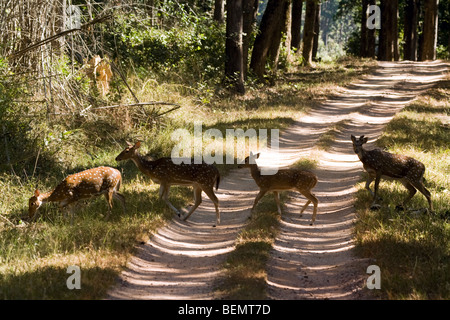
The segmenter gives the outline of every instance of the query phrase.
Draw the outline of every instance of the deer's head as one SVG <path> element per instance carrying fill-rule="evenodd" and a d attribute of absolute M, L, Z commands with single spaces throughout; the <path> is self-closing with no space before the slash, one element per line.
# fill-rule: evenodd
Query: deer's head
<path fill-rule="evenodd" d="M 141 145 L 140 141 L 137 141 L 134 145 L 128 142 L 127 141 L 128 146 L 115 158 L 116 161 L 120 161 L 130 159 L 137 153 L 137 149 L 139 149 Z"/>
<path fill-rule="evenodd" d="M 363 135 L 358 138 L 354 137 L 356 136 L 351 135 L 351 140 L 352 138 L 354 152 L 359 155 L 361 155 L 363 150 L 363 144 L 367 143 L 368 139 L 368 138 Z"/>

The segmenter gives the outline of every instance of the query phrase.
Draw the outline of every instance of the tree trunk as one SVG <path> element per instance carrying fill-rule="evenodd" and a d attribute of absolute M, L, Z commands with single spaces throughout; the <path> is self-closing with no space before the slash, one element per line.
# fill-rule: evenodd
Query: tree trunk
<path fill-rule="evenodd" d="M 368 28 L 367 26 L 368 10 L 370 5 L 375 5 L 376 1 L 374 0 L 362 0 L 362 16 L 361 23 L 360 56 L 363 57 L 368 57 L 373 58 L 375 55 L 375 28 Z"/>
<path fill-rule="evenodd" d="M 294 49 L 300 49 L 301 39 L 301 22 L 302 16 L 303 0 L 293 0 L 292 5 L 291 27 L 291 48 Z"/>
<path fill-rule="evenodd" d="M 213 19 L 219 23 L 220 24 L 224 22 L 225 10 L 225 0 L 215 0 L 214 11 Z"/>
<path fill-rule="evenodd" d="M 243 48 L 242 42 L 243 32 L 243 15 L 242 0 L 227 0 L 226 38 L 226 44 L 225 52 L 226 56 L 225 67 L 225 80 L 224 78 L 225 85 L 232 87 L 232 89 L 239 93 L 245 93 L 244 83 Z"/>
<path fill-rule="evenodd" d="M 376 38 L 376 29 L 374 28 L 367 30 L 367 57 L 374 58 L 375 58 Z M 376 4 L 376 0 L 369 0 L 369 5 L 374 5 Z"/>
<path fill-rule="evenodd" d="M 435 60 L 436 58 L 437 33 L 438 27 L 438 8 L 439 0 L 424 0 L 424 12 L 423 35 L 423 43 L 421 49 L 422 50 L 421 57 L 421 61 L 430 60 Z"/>
<path fill-rule="evenodd" d="M 304 27 L 303 44 L 303 54 L 302 52 L 303 60 L 303 65 L 312 65 L 312 56 L 314 37 L 314 31 L 316 12 L 316 5 L 314 0 L 306 0 L 306 7 Z"/>
<path fill-rule="evenodd" d="M 362 17 L 361 21 L 361 25 L 360 46 L 360 56 L 363 57 L 367 57 L 368 53 L 368 36 L 367 19 L 368 1 L 370 0 L 362 0 L 362 13 L 361 17 Z"/>
<path fill-rule="evenodd" d="M 289 6 L 290 0 L 286 0 L 283 5 L 281 9 L 282 11 L 275 28 L 272 42 L 270 46 L 268 54 L 268 58 L 269 64 L 271 68 L 272 74 L 275 75 L 279 59 L 280 47 L 281 42 L 283 33 L 286 33 L 286 29 L 287 23 L 286 24 L 287 17 L 289 10 Z"/>
<path fill-rule="evenodd" d="M 417 59 L 418 24 L 418 0 L 407 0 L 406 3 L 404 17 L 404 60 L 416 61 Z"/>
<path fill-rule="evenodd" d="M 314 29 L 314 37 L 313 41 L 312 58 L 313 61 L 317 61 L 318 44 L 320 31 L 320 21 L 321 7 L 321 3 L 317 1 L 316 6 L 315 12 Z"/>
<path fill-rule="evenodd" d="M 381 25 L 379 45 L 379 60 L 386 61 L 399 60 L 398 41 L 398 0 L 381 0 L 381 6 L 380 4 L 381 14 Z"/>
<path fill-rule="evenodd" d="M 255 24 L 259 0 L 243 0 L 243 52 L 244 74 L 244 79 L 247 79 L 248 68 L 249 58 L 248 59 L 249 52 L 250 40 L 252 36 L 254 24 Z"/>
<path fill-rule="evenodd" d="M 287 7 L 286 10 L 285 25 L 283 29 L 284 29 L 286 39 L 285 42 L 286 51 L 287 57 L 286 56 L 287 61 L 291 62 L 292 61 L 291 54 L 292 32 L 292 1 L 288 1 Z"/>
<path fill-rule="evenodd" d="M 271 47 L 273 53 L 273 47 L 276 43 L 279 45 L 281 37 L 280 23 L 284 23 L 283 16 L 287 0 L 269 0 L 260 25 L 260 31 L 256 37 L 253 50 L 250 67 L 258 78 L 262 81 L 264 79 L 265 67 L 267 60 L 269 56 Z"/>

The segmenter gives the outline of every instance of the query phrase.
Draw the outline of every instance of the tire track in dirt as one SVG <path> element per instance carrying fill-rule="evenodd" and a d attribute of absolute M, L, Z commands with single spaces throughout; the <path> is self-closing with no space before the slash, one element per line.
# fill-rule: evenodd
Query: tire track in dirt
<path fill-rule="evenodd" d="M 268 266 L 268 294 L 273 299 L 334 298 L 361 298 L 362 281 L 366 278 L 364 263 L 355 258 L 353 251 L 352 225 L 355 218 L 352 203 L 355 183 L 359 180 L 362 166 L 351 148 L 350 133 L 367 135 L 373 139 L 380 134 L 383 127 L 398 110 L 438 80 L 447 66 L 438 62 L 428 63 L 382 63 L 374 73 L 356 84 L 350 86 L 336 98 L 326 102 L 286 130 L 280 137 L 280 154 L 262 154 L 258 162 L 263 165 L 277 163 L 281 166 L 290 164 L 301 158 L 312 156 L 315 151 L 314 146 L 322 133 L 339 120 L 347 120 L 346 129 L 328 153 L 321 153 L 320 165 L 315 171 L 320 181 L 314 190 L 320 201 L 315 227 L 309 226 L 312 211 L 309 207 L 302 217 L 298 216 L 299 207 L 305 200 L 297 194 L 285 206 L 285 212 L 282 217 L 280 233 L 275 242 Z M 202 204 L 185 223 L 176 218 L 160 229 L 144 244 L 138 247 L 136 255 L 130 259 L 127 267 L 119 277 L 117 285 L 109 290 L 106 299 L 214 299 L 214 282 L 224 273 L 221 268 L 229 252 L 233 250 L 236 238 L 250 216 L 250 209 L 258 189 L 247 170 L 233 170 L 229 175 L 223 178 L 217 193 L 220 202 L 221 225 L 214 229 L 215 215 L 213 203 L 204 195 Z"/>

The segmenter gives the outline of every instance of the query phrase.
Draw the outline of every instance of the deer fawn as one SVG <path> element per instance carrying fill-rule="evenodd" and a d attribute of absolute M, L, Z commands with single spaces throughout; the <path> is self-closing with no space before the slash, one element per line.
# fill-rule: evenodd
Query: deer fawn
<path fill-rule="evenodd" d="M 308 205 L 312 202 L 314 206 L 311 225 L 315 222 L 316 214 L 317 214 L 318 200 L 311 192 L 317 183 L 318 180 L 316 175 L 310 172 L 292 168 L 290 169 L 279 169 L 278 172 L 272 175 L 262 175 L 260 170 L 255 162 L 255 159 L 259 158 L 260 154 L 256 154 L 250 153 L 250 156 L 245 158 L 245 163 L 238 166 L 239 168 L 248 167 L 251 169 L 251 174 L 260 190 L 254 201 L 252 212 L 259 201 L 267 192 L 271 191 L 274 193 L 279 215 L 282 213 L 280 203 L 278 191 L 296 190 L 305 196 L 308 200 L 301 210 L 299 215 L 301 216 Z"/>
<path fill-rule="evenodd" d="M 373 201 L 370 209 L 375 209 L 379 207 L 376 203 L 379 183 L 382 176 L 392 178 L 401 182 L 410 193 L 402 205 L 396 207 L 401 210 L 406 204 L 415 194 L 417 189 L 426 197 L 431 211 L 433 210 L 430 192 L 423 186 L 423 177 L 425 170 L 424 164 L 419 161 L 407 156 L 393 154 L 377 149 L 368 151 L 363 148 L 363 144 L 367 143 L 368 138 L 361 135 L 359 139 L 352 135 L 351 136 L 354 151 L 358 156 L 369 176 L 368 176 L 365 187 L 373 196 Z M 370 188 L 370 184 L 375 179 L 374 193 Z"/>
<path fill-rule="evenodd" d="M 111 213 L 113 198 L 120 200 L 124 213 L 125 211 L 125 199 L 123 195 L 118 192 L 122 180 L 121 173 L 116 169 L 104 166 L 90 169 L 74 174 L 68 176 L 53 190 L 42 194 L 37 188 L 32 196 L 29 200 L 29 218 L 34 219 L 37 211 L 43 203 L 52 202 L 59 203 L 60 208 L 65 207 L 79 200 L 104 194 L 108 204 L 108 209 L 107 220 Z"/>
<path fill-rule="evenodd" d="M 116 161 L 131 159 L 141 171 L 155 182 L 160 184 L 160 188 L 159 195 L 172 210 L 181 218 L 180 211 L 176 209 L 168 199 L 169 191 L 171 185 L 177 185 L 192 186 L 194 189 L 194 204 L 183 219 L 185 222 L 196 209 L 202 202 L 201 192 L 204 191 L 214 204 L 216 213 L 216 224 L 220 225 L 220 219 L 219 202 L 213 190 L 214 185 L 217 191 L 220 180 L 220 174 L 216 167 L 205 163 L 199 164 L 190 164 L 182 163 L 178 165 L 173 163 L 172 159 L 168 157 L 155 160 L 149 160 L 140 155 L 138 151 L 141 145 L 140 140 L 133 145 L 127 141 L 128 146 L 116 157 Z"/>

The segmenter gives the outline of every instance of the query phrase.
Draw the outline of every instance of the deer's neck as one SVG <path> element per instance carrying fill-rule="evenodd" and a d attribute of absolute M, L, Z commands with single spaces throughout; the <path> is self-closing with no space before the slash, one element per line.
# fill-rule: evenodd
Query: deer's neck
<path fill-rule="evenodd" d="M 149 165 L 149 161 L 144 159 L 144 157 L 137 152 L 136 153 L 131 159 L 133 161 L 140 171 L 145 173 L 150 174 L 151 172 Z"/>
<path fill-rule="evenodd" d="M 362 161 L 363 161 L 366 155 L 366 151 L 361 147 L 356 153 L 357 154 L 359 159 Z"/>
<path fill-rule="evenodd" d="M 42 203 L 46 203 L 52 201 L 53 201 L 52 197 L 51 197 L 54 191 L 54 190 L 47 192 L 39 195 L 39 199 Z"/>
<path fill-rule="evenodd" d="M 253 178 L 255 181 L 259 180 L 261 176 L 261 172 L 257 165 L 258 164 L 251 164 L 250 168 L 251 170 L 251 174 Z"/>

